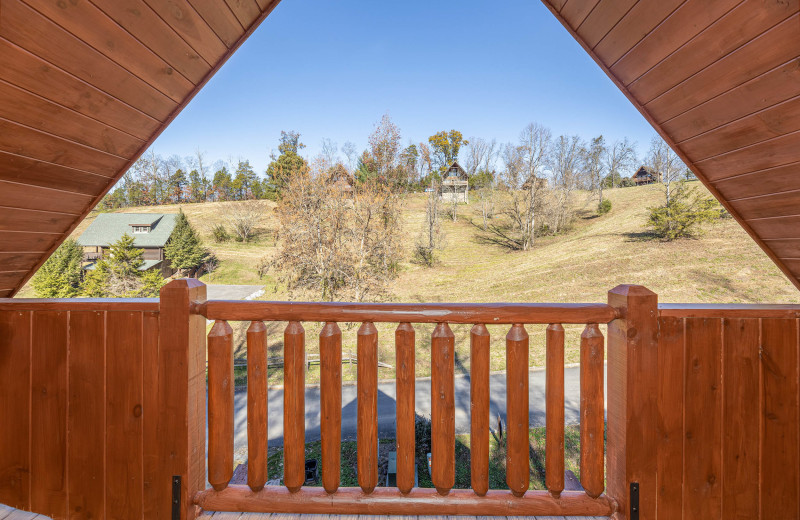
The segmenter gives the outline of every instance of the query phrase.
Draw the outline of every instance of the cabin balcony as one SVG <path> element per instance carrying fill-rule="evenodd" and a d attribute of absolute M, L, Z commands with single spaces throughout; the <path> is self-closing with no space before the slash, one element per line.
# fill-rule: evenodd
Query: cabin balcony
<path fill-rule="evenodd" d="M 176 280 L 164 287 L 158 300 L 0 300 L 0 504 L 56 518 L 193 518 L 218 512 L 353 515 L 576 516 L 630 518 L 798 518 L 799 506 L 798 374 L 800 305 L 659 305 L 657 295 L 639 285 L 612 288 L 605 304 L 393 304 L 303 303 L 206 300 L 206 286 L 194 280 Z M 382 487 L 377 478 L 378 323 L 395 323 L 397 487 Z M 567 323 L 586 325 L 580 340 L 580 491 L 564 490 L 564 328 Z M 431 488 L 415 488 L 415 324 L 437 324 L 431 337 Z M 338 323 L 360 323 L 357 338 L 358 487 L 341 487 L 342 335 Z M 455 417 L 453 335 L 449 325 L 470 324 L 470 489 L 454 489 Z M 283 474 L 267 474 L 268 423 L 267 340 L 265 322 L 284 322 Z M 247 415 L 248 471 L 246 484 L 231 484 L 234 467 L 234 398 L 231 320 L 250 322 L 246 340 L 248 352 Z M 320 341 L 320 371 L 321 487 L 305 487 L 305 348 L 308 341 Z M 506 489 L 489 489 L 490 400 L 505 399 Z M 527 327 L 547 326 L 545 402 L 530 400 Z M 546 490 L 530 490 L 529 421 L 534 408 L 546 412 Z M 492 395 L 489 383 L 489 335 L 485 324 L 505 327 L 506 395 Z M 318 338 L 306 338 L 303 322 L 325 323 Z M 279 477 L 282 485 L 266 484 Z"/>

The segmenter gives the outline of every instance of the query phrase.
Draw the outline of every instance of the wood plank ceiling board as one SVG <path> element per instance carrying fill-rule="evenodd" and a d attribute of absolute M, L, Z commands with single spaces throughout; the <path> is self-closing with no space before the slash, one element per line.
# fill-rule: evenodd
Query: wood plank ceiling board
<path fill-rule="evenodd" d="M 650 1 L 602 0 L 598 2 L 542 0 L 546 6 L 721 203 L 795 285 L 800 289 L 800 0 L 698 0 Z"/>
<path fill-rule="evenodd" d="M 0 298 L 15 294 L 98 202 L 276 6 L 279 0 L 77 0 L 68 2 L 55 0 L 3 0 L 0 12 L 0 274 Z"/>

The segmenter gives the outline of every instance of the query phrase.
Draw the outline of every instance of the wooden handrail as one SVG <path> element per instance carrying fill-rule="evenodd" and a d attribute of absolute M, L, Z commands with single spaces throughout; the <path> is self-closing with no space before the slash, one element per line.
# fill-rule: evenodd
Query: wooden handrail
<path fill-rule="evenodd" d="M 191 313 L 202 315 L 211 320 L 248 321 L 261 320 L 270 321 L 345 322 L 437 323 L 466 324 L 546 324 L 555 323 L 570 324 L 607 323 L 619 317 L 615 308 L 603 303 L 421 303 L 399 303 L 285 302 L 212 300 L 205 302 L 198 302 L 192 306 Z"/>
<path fill-rule="evenodd" d="M 69 298 L 39 299 L 17 298 L 0 298 L 0 311 L 99 311 L 118 311 L 159 312 L 160 300 L 156 298 L 124 299 L 118 298 Z"/>
<path fill-rule="evenodd" d="M 777 305 L 773 304 L 688 304 L 684 303 L 666 304 L 658 304 L 659 317 L 695 318 L 739 318 L 743 319 L 750 318 L 800 318 L 800 305 L 792 304 Z"/>

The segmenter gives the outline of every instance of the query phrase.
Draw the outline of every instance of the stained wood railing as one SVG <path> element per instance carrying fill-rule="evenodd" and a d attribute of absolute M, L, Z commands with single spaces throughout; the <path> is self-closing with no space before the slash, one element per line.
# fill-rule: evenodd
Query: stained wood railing
<path fill-rule="evenodd" d="M 196 501 L 203 509 L 220 511 L 393 514 L 423 513 L 427 514 L 608 515 L 614 511 L 614 502 L 604 492 L 604 339 L 598 326 L 614 320 L 619 312 L 608 304 L 367 304 L 206 301 L 194 304 L 191 311 L 215 321 L 208 336 L 208 406 L 209 428 L 208 473 L 212 488 L 197 494 Z M 397 488 L 378 488 L 378 333 L 377 322 L 397 323 L 394 340 L 397 369 Z M 585 492 L 564 491 L 564 324 L 587 324 L 581 338 L 581 481 Z M 547 324 L 546 439 L 546 491 L 530 491 L 529 422 L 529 338 L 526 325 Z M 287 321 L 284 333 L 284 448 L 283 486 L 265 486 L 268 477 L 278 478 L 282 475 L 267 475 L 267 375 L 264 369 L 267 342 L 265 321 Z M 489 490 L 489 386 L 490 336 L 486 325 L 509 324 L 506 338 L 506 474 L 508 490 Z M 415 328 L 418 323 L 436 324 L 430 339 L 431 358 L 432 480 L 435 490 L 415 489 Z M 304 487 L 305 431 L 305 330 L 301 322 L 324 323 L 319 336 L 321 383 L 322 490 Z M 342 334 L 338 323 L 360 322 L 357 334 L 357 488 L 340 488 Z M 471 490 L 454 490 L 455 478 L 455 337 L 449 324 L 471 324 L 470 341 L 471 427 Z M 232 330 L 228 321 L 250 321 L 247 338 L 248 361 L 248 441 L 249 461 L 247 486 L 228 484 L 232 476 L 234 435 Z"/>

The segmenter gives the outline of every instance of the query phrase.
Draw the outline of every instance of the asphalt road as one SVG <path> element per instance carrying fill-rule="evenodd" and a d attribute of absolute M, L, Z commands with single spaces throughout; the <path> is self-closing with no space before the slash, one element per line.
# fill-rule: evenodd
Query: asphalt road
<path fill-rule="evenodd" d="M 243 300 L 262 290 L 263 290 L 263 285 L 215 285 L 207 285 L 207 299 L 212 300 Z"/>
<path fill-rule="evenodd" d="M 396 419 L 394 382 L 379 383 L 378 396 L 378 427 L 380 436 L 394 436 Z M 532 426 L 543 426 L 545 422 L 545 370 L 530 371 L 529 397 L 530 407 L 530 422 Z M 468 376 L 456 376 L 455 381 L 456 433 L 468 433 L 470 417 L 470 382 Z M 567 424 L 577 424 L 580 418 L 579 411 L 579 367 L 565 368 L 565 420 Z M 342 439 L 355 439 L 357 428 L 357 404 L 356 385 L 343 385 L 342 390 Z M 282 445 L 283 413 L 283 390 L 270 390 L 268 397 L 268 411 L 269 440 L 271 445 Z M 316 440 L 320 438 L 320 392 L 325 391 L 316 386 L 306 388 L 305 400 L 306 410 L 306 440 Z M 246 447 L 247 416 L 246 411 L 247 396 L 245 391 L 235 393 L 235 450 Z M 505 419 L 505 405 L 506 399 L 505 374 L 492 374 L 490 378 L 490 409 L 492 417 L 499 415 Z M 430 379 L 417 379 L 416 384 L 416 408 L 418 413 L 430 415 Z"/>

